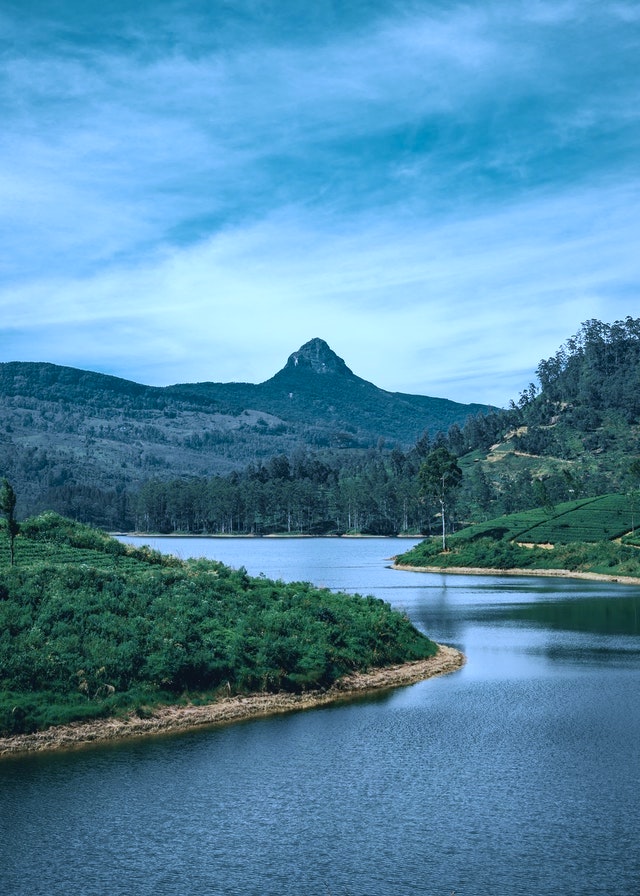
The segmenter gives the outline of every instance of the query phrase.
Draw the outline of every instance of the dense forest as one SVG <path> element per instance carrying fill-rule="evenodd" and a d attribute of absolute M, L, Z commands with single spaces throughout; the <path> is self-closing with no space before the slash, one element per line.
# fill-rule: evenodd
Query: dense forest
<path fill-rule="evenodd" d="M 450 442 L 443 434 L 432 441 L 426 433 L 411 451 L 373 449 L 359 456 L 346 457 L 298 451 L 291 458 L 281 455 L 225 477 L 168 481 L 152 480 L 144 484 L 132 499 L 130 505 L 136 531 L 231 534 L 300 533 L 310 535 L 357 533 L 373 535 L 411 534 L 428 533 L 435 523 L 436 506 L 419 493 L 418 470 L 432 449 Z M 467 484 L 467 493 L 479 501 L 475 470 Z M 481 423 L 486 437 L 494 421 L 487 419 Z M 491 502 L 485 501 L 487 512 Z"/>

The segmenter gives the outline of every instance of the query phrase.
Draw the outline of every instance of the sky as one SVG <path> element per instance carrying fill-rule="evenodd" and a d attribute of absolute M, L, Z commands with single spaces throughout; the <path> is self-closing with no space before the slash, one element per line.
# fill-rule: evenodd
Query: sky
<path fill-rule="evenodd" d="M 313 337 L 322 337 L 356 374 L 387 390 L 505 406 L 534 380 L 536 367 L 593 317 L 606 322 L 640 316 L 640 3 L 623 0 L 488 0 L 207 0 L 0 0 L 0 361 L 45 361 L 107 373 L 151 385 L 191 382 L 264 382 L 284 366 L 289 355 Z"/>

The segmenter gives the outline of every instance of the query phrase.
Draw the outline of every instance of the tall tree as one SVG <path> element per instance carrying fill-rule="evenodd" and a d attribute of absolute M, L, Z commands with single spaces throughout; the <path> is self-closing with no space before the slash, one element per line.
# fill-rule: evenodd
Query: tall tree
<path fill-rule="evenodd" d="M 15 538 L 19 531 L 19 525 L 15 518 L 16 495 L 12 487 L 6 478 L 3 478 L 0 490 L 0 511 L 4 513 L 7 519 L 7 525 L 9 541 L 10 557 L 11 566 L 13 566 L 15 561 Z"/>
<path fill-rule="evenodd" d="M 419 480 L 420 492 L 423 496 L 439 502 L 441 507 L 442 527 L 442 548 L 446 551 L 446 512 L 448 504 L 454 492 L 460 485 L 463 474 L 457 462 L 457 457 L 445 447 L 438 447 L 429 453 L 419 470 Z"/>
<path fill-rule="evenodd" d="M 627 477 L 630 482 L 629 492 L 631 500 L 631 515 L 632 535 L 635 535 L 635 512 L 636 502 L 640 493 L 640 457 L 636 457 L 631 462 L 628 469 Z"/>

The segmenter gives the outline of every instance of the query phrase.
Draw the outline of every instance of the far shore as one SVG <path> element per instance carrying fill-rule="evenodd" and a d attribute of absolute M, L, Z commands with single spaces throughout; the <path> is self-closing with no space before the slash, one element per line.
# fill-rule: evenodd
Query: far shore
<path fill-rule="evenodd" d="M 411 566 L 394 562 L 391 568 L 399 570 L 424 573 L 452 574 L 456 575 L 515 576 L 520 577 L 529 576 L 571 578 L 634 585 L 640 585 L 640 577 L 632 577 L 628 576 L 603 574 L 594 572 L 557 569 L 511 568 L 507 569 L 495 568 L 469 567 Z"/>
<path fill-rule="evenodd" d="M 211 534 L 193 533 L 158 533 L 136 532 L 111 531 L 108 534 L 114 537 L 149 538 L 160 539 L 199 539 L 203 540 L 220 539 L 319 539 L 340 539 L 344 538 L 353 539 L 375 539 L 386 540 L 396 538 L 419 540 L 423 540 L 425 535 L 401 533 L 394 535 L 368 535 L 357 533 L 350 533 L 319 535 L 312 535 L 305 533 L 287 533 L 283 532 L 262 534 L 248 533 L 215 533 Z"/>
<path fill-rule="evenodd" d="M 75 723 L 63 726 L 56 726 L 36 733 L 0 738 L 0 758 L 15 757 L 30 754 L 74 749 L 134 738 L 174 734 L 204 728 L 309 709 L 359 698 L 415 683 L 435 676 L 452 672 L 461 668 L 465 662 L 465 655 L 451 646 L 440 645 L 436 655 L 427 659 L 345 676 L 328 689 L 295 694 L 283 693 L 261 693 L 252 695 L 227 697 L 210 704 L 159 707 L 143 719 L 133 712 L 125 717 Z"/>

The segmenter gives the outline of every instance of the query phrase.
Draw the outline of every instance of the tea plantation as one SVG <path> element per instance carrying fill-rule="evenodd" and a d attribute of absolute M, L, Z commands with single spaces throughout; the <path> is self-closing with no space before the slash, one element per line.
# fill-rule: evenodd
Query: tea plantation
<path fill-rule="evenodd" d="M 326 688 L 345 673 L 432 656 L 438 647 L 414 628 L 407 618 L 379 599 L 335 593 L 304 583 L 284 584 L 229 568 L 215 561 L 182 561 L 153 551 L 127 546 L 101 532 L 50 513 L 23 522 L 15 543 L 15 565 L 11 566 L 6 527 L 0 530 L 0 734 L 28 732 L 75 720 L 109 716 L 134 710 L 144 714 L 154 704 L 212 700 L 222 694 Z"/>
<path fill-rule="evenodd" d="M 537 509 L 507 515 L 466 527 L 448 538 L 447 551 L 442 551 L 440 540 L 426 540 L 397 559 L 400 565 L 475 568 L 564 570 L 636 577 L 640 577 L 640 513 L 631 496 L 614 494 L 565 502 L 552 509 Z"/>

